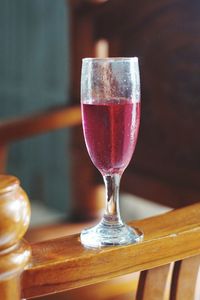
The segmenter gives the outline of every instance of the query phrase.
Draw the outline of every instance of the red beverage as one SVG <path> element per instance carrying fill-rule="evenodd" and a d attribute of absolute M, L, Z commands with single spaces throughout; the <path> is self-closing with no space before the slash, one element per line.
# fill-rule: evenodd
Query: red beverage
<path fill-rule="evenodd" d="M 92 161 L 94 164 L 100 171 L 103 175 L 107 174 L 122 173 L 129 163 L 135 148 L 138 133 L 140 118 L 140 103 L 138 102 L 133 103 L 131 100 L 121 99 L 119 100 L 114 100 L 88 104 L 82 102 L 83 129 L 87 148 Z"/>

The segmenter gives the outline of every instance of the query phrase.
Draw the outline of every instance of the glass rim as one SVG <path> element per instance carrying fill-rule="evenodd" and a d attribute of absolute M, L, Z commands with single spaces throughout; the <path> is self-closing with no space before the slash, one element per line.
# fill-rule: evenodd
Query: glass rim
<path fill-rule="evenodd" d="M 95 58 L 90 57 L 82 58 L 83 63 L 85 60 L 86 62 L 89 61 L 133 61 L 138 62 L 138 57 L 136 56 L 132 57 L 109 57 L 103 58 L 93 57 Z"/>

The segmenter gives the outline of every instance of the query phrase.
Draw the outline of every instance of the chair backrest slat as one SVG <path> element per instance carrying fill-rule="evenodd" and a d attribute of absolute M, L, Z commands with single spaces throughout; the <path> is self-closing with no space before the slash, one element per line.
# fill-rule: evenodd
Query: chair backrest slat
<path fill-rule="evenodd" d="M 163 266 L 162 266 L 148 270 L 141 272 L 137 291 L 136 300 L 165 300 L 169 289 L 170 277 L 172 273 L 172 269 L 173 265 L 172 264 L 168 264 Z"/>
<path fill-rule="evenodd" d="M 174 273 L 171 290 L 171 296 L 170 300 L 199 300 L 200 298 L 200 255 L 195 256 L 187 258 L 181 261 L 176 262 L 175 265 L 174 269 Z"/>

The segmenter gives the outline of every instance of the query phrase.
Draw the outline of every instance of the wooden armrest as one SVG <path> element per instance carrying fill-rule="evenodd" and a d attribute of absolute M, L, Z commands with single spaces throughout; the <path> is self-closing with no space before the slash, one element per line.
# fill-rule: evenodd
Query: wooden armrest
<path fill-rule="evenodd" d="M 30 263 L 24 272 L 22 283 L 23 297 L 28 298 L 45 294 L 58 292 L 96 283 L 133 272 L 145 270 L 167 264 L 188 257 L 196 255 L 200 253 L 200 203 L 172 211 L 162 215 L 135 222 L 130 223 L 130 225 L 138 227 L 144 232 L 144 241 L 140 244 L 118 247 L 112 247 L 96 250 L 86 249 L 80 244 L 79 235 L 75 235 L 34 244 L 32 246 L 32 257 Z"/>
<path fill-rule="evenodd" d="M 20 287 L 22 291 L 22 297 L 29 298 L 49 294 L 102 282 L 112 278 L 139 271 L 143 271 L 140 276 L 136 300 L 144 300 L 148 299 L 165 300 L 165 287 L 173 266 L 173 273 L 171 281 L 171 296 L 175 295 L 182 300 L 194 299 L 193 295 L 196 293 L 197 279 L 199 275 L 200 265 L 200 203 L 169 212 L 165 214 L 139 221 L 130 223 L 131 226 L 139 227 L 144 233 L 144 241 L 139 244 L 117 247 L 111 247 L 93 250 L 84 248 L 80 243 L 79 234 L 33 244 L 28 244 L 21 240 L 27 230 L 30 218 L 30 208 L 27 196 L 21 187 L 18 179 L 12 176 L 0 175 L 0 291 L 1 299 L 8 300 L 20 300 Z"/>
<path fill-rule="evenodd" d="M 72 107 L 62 107 L 49 109 L 45 111 L 27 116 L 8 120 L 0 122 L 0 145 L 8 144 L 16 140 L 25 138 L 29 137 L 33 135 L 40 134 L 53 130 L 60 129 L 65 127 L 69 127 L 81 124 L 81 117 L 80 106 L 76 106 Z"/>

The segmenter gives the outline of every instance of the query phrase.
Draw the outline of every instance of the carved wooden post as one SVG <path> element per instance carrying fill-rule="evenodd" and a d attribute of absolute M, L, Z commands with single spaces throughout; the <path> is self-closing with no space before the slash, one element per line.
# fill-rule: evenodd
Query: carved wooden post
<path fill-rule="evenodd" d="M 0 299 L 7 300 L 20 300 L 20 276 L 30 257 L 30 249 L 28 245 L 25 241 L 21 240 L 25 233 L 28 227 L 30 219 L 30 208 L 28 198 L 26 194 L 20 186 L 20 183 L 18 179 L 12 176 L 6 175 L 0 175 Z"/>

